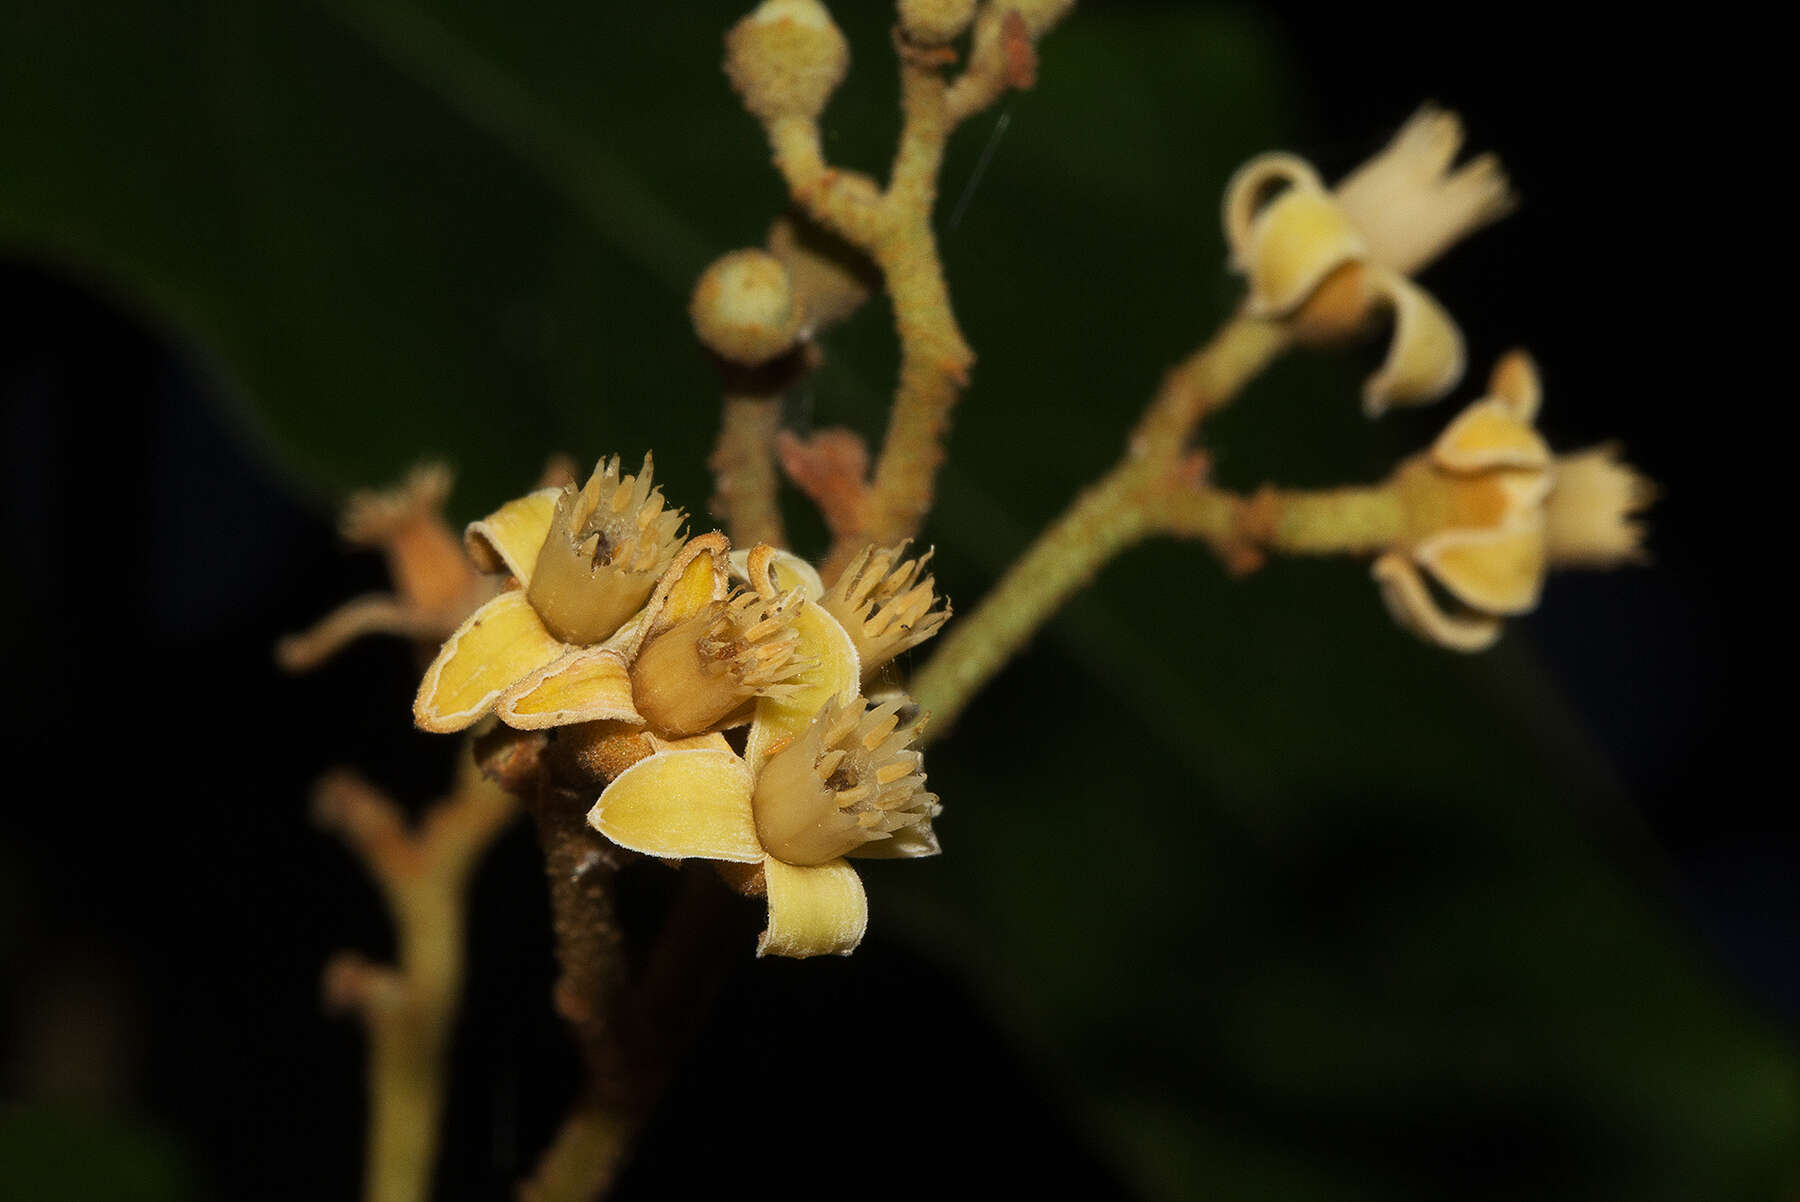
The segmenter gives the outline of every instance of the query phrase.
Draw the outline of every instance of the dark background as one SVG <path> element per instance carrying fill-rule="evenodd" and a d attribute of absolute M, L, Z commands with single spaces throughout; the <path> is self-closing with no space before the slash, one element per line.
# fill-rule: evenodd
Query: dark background
<path fill-rule="evenodd" d="M 932 757 L 948 854 L 930 867 L 870 871 L 871 937 L 848 961 L 767 964 L 745 958 L 624 1184 L 629 1196 L 676 1196 L 777 1177 L 808 1193 L 1059 1187 L 1116 1197 L 1776 1197 L 1795 1189 L 1796 841 L 1789 786 L 1758 779 L 1786 750 L 1780 599 L 1765 583 L 1781 539 L 1739 550 L 1772 510 L 1751 459 L 1771 402 L 1738 386 L 1747 349 L 1705 257 L 1732 228 L 1702 170 L 1730 156 L 1693 81 L 1720 52 L 1703 29 L 1575 27 L 1546 9 L 1479 24 L 1459 13 L 1091 4 L 1045 44 L 1041 87 L 1002 106 L 1008 125 L 944 249 L 961 316 L 981 356 L 934 528 L 943 586 L 966 609 L 1024 540 L 1106 463 L 1158 374 L 1228 312 L 1234 286 L 1218 267 L 1217 195 L 1232 165 L 1279 144 L 1340 175 L 1428 97 L 1466 114 L 1474 148 L 1501 150 L 1526 203 L 1426 275 L 1468 333 L 1472 372 L 1454 402 L 1366 427 L 1352 401 L 1373 349 L 1282 364 L 1212 431 L 1228 483 L 1362 480 L 1429 439 L 1506 346 L 1529 345 L 1546 374 L 1545 432 L 1563 449 L 1615 437 L 1662 486 L 1647 568 L 1554 579 L 1544 606 L 1477 662 L 1418 649 L 1390 629 L 1360 566 L 1282 563 L 1232 584 L 1193 546 L 1132 551 L 1010 670 Z M 459 519 L 521 490 L 546 451 L 656 453 L 673 498 L 703 510 L 713 387 L 684 330 L 682 281 L 714 254 L 757 239 L 780 199 L 756 135 L 713 68 L 732 4 L 659 12 L 266 4 L 171 12 L 77 5 L 0 16 L 0 298 L 7 538 L 5 759 L 16 771 L 0 835 L 0 1197 L 314 1198 L 355 1189 L 361 1135 L 359 1034 L 318 1010 L 317 969 L 333 950 L 388 946 L 377 898 L 344 852 L 304 821 L 308 782 L 345 762 L 416 803 L 443 785 L 449 747 L 409 728 L 410 652 L 367 642 L 307 679 L 280 678 L 268 646 L 383 575 L 335 542 L 330 498 L 435 453 L 459 463 Z M 531 1163 L 574 1083 L 546 997 L 551 970 L 535 848 L 522 826 L 500 843 L 481 877 L 440 1196 L 494 1198 Z M 893 353 L 878 307 L 841 335 L 796 417 L 874 428 Z M 878 19 L 856 10 L 856 71 L 826 125 L 834 154 L 873 167 L 892 132 L 891 69 Z M 944 178 L 947 215 L 996 125 L 992 114 L 961 132 Z M 690 237 L 633 205 L 664 201 Z"/>

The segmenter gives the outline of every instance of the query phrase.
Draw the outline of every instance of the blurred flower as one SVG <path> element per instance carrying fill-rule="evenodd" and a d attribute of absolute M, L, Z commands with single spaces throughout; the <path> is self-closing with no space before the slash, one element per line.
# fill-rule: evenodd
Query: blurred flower
<path fill-rule="evenodd" d="M 465 556 L 455 533 L 444 520 L 442 509 L 452 487 L 452 474 L 444 464 L 431 463 L 414 468 L 401 483 L 389 489 L 358 491 L 347 500 L 339 524 L 344 539 L 352 544 L 383 551 L 395 590 L 392 594 L 371 594 L 346 602 L 307 631 L 285 637 L 276 646 L 276 661 L 289 672 L 310 670 L 361 635 L 375 633 L 395 634 L 433 648 L 493 593 L 493 582 L 483 580 Z"/>
<path fill-rule="evenodd" d="M 1533 427 L 1541 396 L 1536 370 L 1526 354 L 1515 351 L 1496 364 L 1487 396 L 1473 403 L 1445 429 L 1429 451 L 1404 463 L 1387 486 L 1399 501 L 1405 533 L 1399 543 L 1376 560 L 1373 571 L 1389 610 L 1402 626 L 1439 645 L 1463 651 L 1483 650 L 1498 638 L 1503 617 L 1528 612 L 1537 605 L 1547 570 L 1554 565 L 1608 567 L 1641 558 L 1643 526 L 1632 517 L 1653 499 L 1653 487 L 1609 446 L 1555 458 Z M 1420 573 L 1421 568 L 1453 598 L 1459 613 L 1439 604 Z"/>
<path fill-rule="evenodd" d="M 1254 316 L 1286 319 L 1298 336 L 1309 341 L 1337 338 L 1360 331 L 1379 309 L 1391 311 L 1395 328 L 1386 361 L 1364 386 L 1364 410 L 1374 417 L 1391 405 L 1434 401 L 1456 385 L 1465 367 L 1462 337 L 1450 315 L 1409 278 L 1464 237 L 1508 212 L 1514 201 L 1497 158 L 1486 154 L 1452 170 L 1463 136 L 1457 116 L 1429 106 L 1412 117 L 1383 151 L 1328 191 L 1311 164 L 1291 154 L 1267 153 L 1242 166 L 1225 189 L 1224 227 L 1234 264 L 1248 281 L 1247 311 Z"/>

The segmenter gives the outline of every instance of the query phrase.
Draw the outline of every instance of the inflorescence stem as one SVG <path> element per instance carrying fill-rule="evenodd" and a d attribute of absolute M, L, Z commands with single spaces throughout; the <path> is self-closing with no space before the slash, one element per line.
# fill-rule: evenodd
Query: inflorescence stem
<path fill-rule="evenodd" d="M 422 1202 L 429 1196 L 447 1081 L 447 1049 L 462 984 L 467 882 L 481 855 L 517 811 L 512 798 L 473 768 L 465 753 L 455 792 L 432 808 L 416 831 L 408 831 L 402 810 L 373 786 L 350 772 L 333 773 L 318 785 L 313 806 L 317 822 L 338 834 L 363 863 L 381 890 L 397 931 L 398 966 L 380 966 L 347 952 L 326 967 L 323 990 L 329 1007 L 359 1014 L 370 1042 L 368 1062 L 369 1129 L 364 1197 L 370 1202 Z"/>
<path fill-rule="evenodd" d="M 1227 323 L 1210 341 L 1170 372 L 1132 434 L 1125 459 L 1082 494 L 1026 551 L 972 613 L 960 614 L 940 640 L 931 658 L 912 680 L 913 695 L 934 717 L 928 734 L 940 737 L 984 684 L 1110 559 L 1150 534 L 1165 533 L 1207 541 L 1234 569 L 1255 566 L 1258 545 L 1280 545 L 1280 525 L 1257 520 L 1264 506 L 1212 488 L 1205 480 L 1205 460 L 1188 449 L 1202 419 L 1226 404 L 1285 349 L 1290 339 L 1280 324 L 1239 315 Z"/>

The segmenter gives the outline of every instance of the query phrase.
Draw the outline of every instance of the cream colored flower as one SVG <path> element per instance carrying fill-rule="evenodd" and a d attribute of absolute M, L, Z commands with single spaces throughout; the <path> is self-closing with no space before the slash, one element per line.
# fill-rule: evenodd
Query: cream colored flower
<path fill-rule="evenodd" d="M 1234 266 L 1246 276 L 1250 291 L 1245 306 L 1252 315 L 1288 319 L 1301 338 L 1334 338 L 1361 328 L 1377 309 L 1391 312 L 1395 327 L 1386 361 L 1364 386 L 1364 410 L 1374 417 L 1391 405 L 1433 401 L 1455 387 L 1466 365 L 1462 337 L 1446 310 L 1409 278 L 1459 240 L 1511 210 L 1513 198 L 1497 158 L 1486 154 L 1452 170 L 1464 134 L 1456 115 L 1429 106 L 1414 115 L 1383 151 L 1329 190 L 1309 163 L 1291 154 L 1263 154 L 1241 168 L 1226 187 L 1223 223 Z"/>
<path fill-rule="evenodd" d="M 664 598 L 680 585 L 682 512 L 665 510 L 661 491 L 652 484 L 650 457 L 637 475 L 621 475 L 618 458 L 600 463 L 584 488 L 539 489 L 469 526 L 464 539 L 470 556 L 485 570 L 506 572 L 519 583 L 481 606 L 450 636 L 426 672 L 414 705 L 415 722 L 424 730 L 447 733 L 467 728 L 498 707 L 509 725 L 534 728 L 607 718 L 638 720 L 630 699 L 627 660 L 645 632 L 644 613 L 660 586 Z M 682 569 L 706 552 L 723 562 L 723 536 L 681 559 Z M 711 571 L 705 576 L 708 589 L 723 572 Z"/>
<path fill-rule="evenodd" d="M 783 694 L 760 696 L 742 756 L 715 733 L 664 747 L 620 773 L 604 790 L 588 815 L 591 826 L 620 846 L 663 859 L 699 858 L 755 866 L 768 906 L 768 922 L 757 953 L 796 957 L 849 953 L 859 944 L 867 923 L 867 898 L 848 856 L 914 857 L 937 853 L 931 820 L 939 811 L 936 798 L 925 791 L 920 754 L 910 746 L 921 723 L 902 724 L 899 702 L 872 708 L 857 693 L 861 670 L 854 643 L 842 626 L 816 602 L 797 596 L 794 625 L 805 666 Z"/>
<path fill-rule="evenodd" d="M 1388 486 L 1400 501 L 1405 532 L 1399 543 L 1375 561 L 1373 572 L 1389 610 L 1402 626 L 1439 645 L 1468 652 L 1485 649 L 1499 637 L 1502 619 L 1536 607 L 1550 566 L 1612 566 L 1641 557 L 1643 526 L 1632 517 L 1652 500 L 1653 486 L 1605 447 L 1556 458 L 1533 428 L 1542 393 L 1530 358 L 1518 351 L 1502 359 L 1493 371 L 1487 396 L 1471 405 L 1446 428 L 1428 452 L 1404 463 Z M 1454 599 L 1449 610 L 1434 597 L 1420 568 Z"/>

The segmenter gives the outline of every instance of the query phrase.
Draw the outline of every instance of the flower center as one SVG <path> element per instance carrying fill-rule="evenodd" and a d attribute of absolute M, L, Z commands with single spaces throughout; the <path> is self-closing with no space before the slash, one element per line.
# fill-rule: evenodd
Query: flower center
<path fill-rule="evenodd" d="M 808 663 L 795 658 L 800 638 L 793 622 L 805 598 L 797 589 L 781 598 L 766 598 L 744 591 L 726 601 L 715 601 L 700 612 L 653 636 L 639 653 L 631 669 L 634 705 L 650 726 L 665 735 L 676 736 L 701 732 L 719 723 L 753 696 L 784 696 L 798 687 L 791 681 Z"/>
<path fill-rule="evenodd" d="M 649 455 L 636 476 L 621 476 L 617 456 L 600 464 L 580 492 L 567 488 L 557 501 L 549 531 L 539 551 L 526 596 L 550 632 L 564 642 L 587 646 L 604 641 L 647 601 L 659 575 L 679 549 L 683 512 L 665 509 L 661 490 L 652 486 L 652 462 Z"/>
<path fill-rule="evenodd" d="M 927 821 L 937 812 L 936 796 L 926 791 L 921 752 L 910 748 L 919 726 L 899 727 L 900 700 L 871 709 L 860 697 L 847 706 L 830 703 L 809 728 L 767 761 L 759 774 L 753 804 L 759 837 L 766 852 L 792 865 L 818 865 Z"/>

